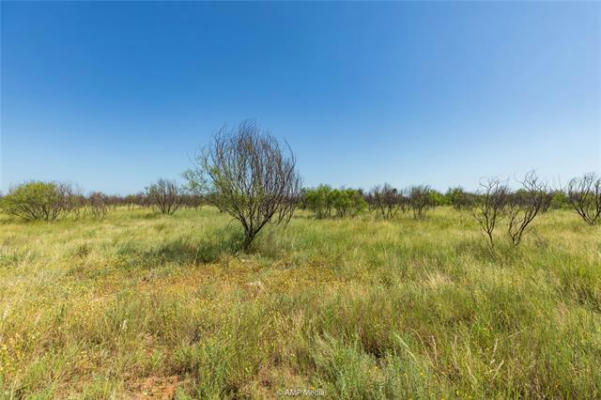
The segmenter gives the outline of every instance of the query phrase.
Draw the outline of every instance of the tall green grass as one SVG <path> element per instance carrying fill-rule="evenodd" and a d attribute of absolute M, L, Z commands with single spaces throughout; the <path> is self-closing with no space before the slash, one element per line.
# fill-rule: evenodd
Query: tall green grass
<path fill-rule="evenodd" d="M 21 223 L 4 216 L 0 221 L 0 396 L 8 399 L 35 398 L 136 398 L 153 395 L 186 399 L 275 398 L 286 389 L 322 389 L 327 398 L 345 399 L 410 398 L 599 398 L 601 392 L 601 230 L 586 225 L 569 212 L 555 211 L 538 218 L 520 247 L 513 249 L 499 229 L 496 250 L 492 254 L 470 215 L 445 208 L 436 210 L 421 222 L 402 216 L 391 222 L 366 216 L 335 220 L 315 220 L 300 211 L 287 227 L 270 227 L 260 234 L 249 253 L 240 252 L 240 230 L 228 217 L 209 207 L 198 210 L 182 210 L 172 217 L 156 215 L 147 210 L 117 210 L 101 222 L 90 219 L 40 223 Z"/>

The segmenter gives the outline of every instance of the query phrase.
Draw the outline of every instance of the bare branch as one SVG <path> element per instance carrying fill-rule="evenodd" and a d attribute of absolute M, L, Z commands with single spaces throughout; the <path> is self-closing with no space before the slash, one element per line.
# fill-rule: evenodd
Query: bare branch
<path fill-rule="evenodd" d="M 575 178 L 570 181 L 567 188 L 568 198 L 572 206 L 585 222 L 591 225 L 601 222 L 601 177 L 597 177 L 595 173 L 591 172 L 586 174 L 581 178 Z"/>
<path fill-rule="evenodd" d="M 490 178 L 480 183 L 481 190 L 478 194 L 475 206 L 472 211 L 473 216 L 477 221 L 483 231 L 487 236 L 491 249 L 494 249 L 493 233 L 496 226 L 497 220 L 501 215 L 506 204 L 509 191 L 507 187 L 497 178 Z"/>
<path fill-rule="evenodd" d="M 268 222 L 287 223 L 293 214 L 300 191 L 300 179 L 295 168 L 295 158 L 290 148 L 286 143 L 284 151 L 278 141 L 266 132 L 262 132 L 253 122 L 245 121 L 240 124 L 236 130 L 221 129 L 214 137 L 212 144 L 196 158 L 197 167 L 187 174 L 190 186 L 207 193 L 207 199 L 224 212 L 228 213 L 242 224 L 245 234 L 244 248 L 248 247 L 256 235 Z"/>

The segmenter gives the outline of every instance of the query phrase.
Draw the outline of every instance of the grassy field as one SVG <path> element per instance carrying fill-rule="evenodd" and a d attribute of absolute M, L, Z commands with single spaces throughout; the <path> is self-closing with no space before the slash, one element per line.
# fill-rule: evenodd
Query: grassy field
<path fill-rule="evenodd" d="M 601 228 L 587 226 L 571 211 L 553 211 L 536 220 L 520 248 L 512 249 L 500 228 L 496 253 L 491 254 L 471 215 L 446 208 L 438 209 L 421 222 L 402 216 L 393 221 L 381 221 L 369 216 L 339 220 L 315 220 L 299 211 L 287 227 L 267 227 L 248 254 L 237 251 L 238 226 L 212 208 L 184 210 L 169 218 L 146 210 L 118 209 L 101 222 L 88 219 L 50 223 L 24 223 L 0 217 L 0 398 L 84 398 L 88 399 L 127 398 L 276 398 L 296 393 L 285 391 L 300 388 L 335 399 L 408 398 L 465 399 L 524 398 L 600 398 L 601 389 Z"/>

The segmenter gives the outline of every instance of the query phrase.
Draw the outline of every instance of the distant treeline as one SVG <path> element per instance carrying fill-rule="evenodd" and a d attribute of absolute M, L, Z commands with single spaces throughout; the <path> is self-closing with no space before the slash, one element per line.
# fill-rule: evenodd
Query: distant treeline
<path fill-rule="evenodd" d="M 601 178 L 592 172 L 571 180 L 564 189 L 553 190 L 532 171 L 524 176 L 519 189 L 513 191 L 501 179 L 493 178 L 481 182 L 478 192 L 469 192 L 460 187 L 449 188 L 444 194 L 424 185 L 401 189 L 385 184 L 367 191 L 349 188 L 336 189 L 326 185 L 310 188 L 302 188 L 293 152 L 286 143 L 282 143 L 251 121 L 244 121 L 236 128 L 223 127 L 213 138 L 212 142 L 195 158 L 193 167 L 183 173 L 188 185 L 180 186 L 174 181 L 162 179 L 148 186 L 144 192 L 125 196 L 112 196 L 97 192 L 85 196 L 71 185 L 65 183 L 33 181 L 13 187 L 0 201 L 0 207 L 4 213 L 28 220 L 42 220 L 51 221 L 65 215 L 78 217 L 84 215 L 102 219 L 116 206 L 137 207 L 150 207 L 163 214 L 172 215 L 181 207 L 194 208 L 206 203 L 213 205 L 239 222 L 244 232 L 244 249 L 248 248 L 256 235 L 267 223 L 284 224 L 289 222 L 297 207 L 311 211 L 318 219 L 351 217 L 366 212 L 382 218 L 391 219 L 400 213 L 409 213 L 416 219 L 423 219 L 432 207 L 451 206 L 458 210 L 469 210 L 494 249 L 493 230 L 502 222 L 513 245 L 518 245 L 526 229 L 537 216 L 551 209 L 572 207 L 584 221 L 591 225 L 601 223 Z"/>
<path fill-rule="evenodd" d="M 485 194 L 483 193 L 467 191 L 461 187 L 453 187 L 442 193 L 426 185 L 413 186 L 403 189 L 397 189 L 388 184 L 384 184 L 367 191 L 360 189 L 336 189 L 326 185 L 321 185 L 316 188 L 304 188 L 299 199 L 299 207 L 313 211 L 317 218 L 340 217 L 355 215 L 365 211 L 378 215 L 384 218 L 390 218 L 401 213 L 410 213 L 416 218 L 422 218 L 428 210 L 441 206 L 451 206 L 458 210 L 467 210 L 473 208 Z M 571 208 L 571 203 L 567 192 L 563 190 L 545 191 L 542 212 L 552 209 Z M 507 194 L 511 199 L 517 201 L 524 200 L 529 193 L 526 189 L 522 188 Z"/>
<path fill-rule="evenodd" d="M 157 182 L 147 187 L 145 191 L 134 194 L 122 195 L 110 195 L 99 192 L 92 192 L 85 195 L 73 185 L 60 182 L 31 181 L 15 186 L 4 196 L 0 195 L 1 210 L 7 214 L 20 217 L 27 220 L 54 220 L 60 216 L 69 214 L 77 216 L 87 213 L 95 217 L 104 217 L 110 210 L 119 206 L 133 208 L 152 208 L 161 213 L 171 215 L 180 208 L 195 208 L 212 203 L 210 194 L 195 193 L 184 186 L 177 185 L 174 181 L 159 179 Z M 298 207 L 313 212 L 317 218 L 329 218 L 354 216 L 366 212 L 385 218 L 390 218 L 402 213 L 410 213 L 416 218 L 421 218 L 431 209 L 441 206 L 451 206 L 458 210 L 468 210 L 476 206 L 485 194 L 480 192 L 471 192 L 459 187 L 453 187 L 442 193 L 426 185 L 413 186 L 403 189 L 397 189 L 388 184 L 374 186 L 371 190 L 347 188 L 334 188 L 328 185 L 321 185 L 315 188 L 303 188 L 297 197 L 288 199 Z M 567 190 L 553 190 L 545 192 L 541 211 L 574 207 Z M 519 189 L 506 195 L 516 200 L 527 198 L 527 189 Z"/>
<path fill-rule="evenodd" d="M 206 196 L 189 192 L 172 181 L 161 179 L 140 193 L 127 195 L 108 195 L 101 192 L 95 192 L 85 195 L 70 184 L 58 182 L 30 181 L 14 187 L 4 196 L 0 196 L 0 210 L 9 215 L 17 216 L 26 220 L 42 220 L 51 221 L 63 216 L 73 216 L 77 217 L 87 215 L 97 218 L 103 218 L 113 209 L 120 206 L 131 208 L 142 207 L 152 208 L 162 213 L 171 215 L 181 207 L 194 208 L 206 203 Z"/>

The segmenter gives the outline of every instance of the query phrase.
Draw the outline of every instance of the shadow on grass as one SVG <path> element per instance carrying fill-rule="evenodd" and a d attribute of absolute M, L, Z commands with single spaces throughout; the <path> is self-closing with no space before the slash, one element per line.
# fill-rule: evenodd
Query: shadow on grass
<path fill-rule="evenodd" d="M 199 265 L 218 261 L 220 257 L 226 254 L 234 254 L 238 252 L 242 249 L 243 237 L 240 232 L 230 229 L 223 229 L 215 232 L 210 236 L 197 239 L 193 237 L 182 237 L 159 245 L 150 249 L 146 248 L 141 249 L 134 246 L 126 246 L 121 248 L 117 254 L 118 262 L 121 266 L 132 268 L 139 267 L 148 267 L 171 263 L 181 265 Z"/>

